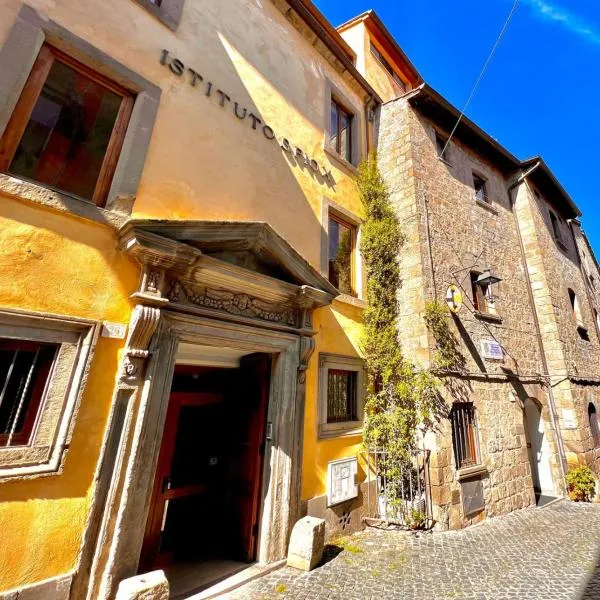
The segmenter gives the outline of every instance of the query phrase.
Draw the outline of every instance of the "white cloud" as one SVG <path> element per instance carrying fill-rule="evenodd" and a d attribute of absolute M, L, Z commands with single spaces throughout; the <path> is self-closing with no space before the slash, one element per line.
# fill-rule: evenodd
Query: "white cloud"
<path fill-rule="evenodd" d="M 551 4 L 545 0 L 524 0 L 533 10 L 538 17 L 554 22 L 562 26 L 567 30 L 588 42 L 600 46 L 600 30 L 583 18 L 574 13 L 569 10 L 558 5 Z"/>

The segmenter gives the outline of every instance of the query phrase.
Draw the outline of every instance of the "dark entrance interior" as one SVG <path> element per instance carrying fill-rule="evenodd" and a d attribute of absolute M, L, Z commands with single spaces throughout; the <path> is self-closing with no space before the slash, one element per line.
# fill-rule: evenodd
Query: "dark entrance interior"
<path fill-rule="evenodd" d="M 173 597 L 200 590 L 244 568 L 256 558 L 262 470 L 271 363 L 269 354 L 252 354 L 241 358 L 239 369 L 184 365 L 176 365 L 171 391 L 140 563 L 140 573 L 155 569 L 164 569 L 170 582 Z"/>

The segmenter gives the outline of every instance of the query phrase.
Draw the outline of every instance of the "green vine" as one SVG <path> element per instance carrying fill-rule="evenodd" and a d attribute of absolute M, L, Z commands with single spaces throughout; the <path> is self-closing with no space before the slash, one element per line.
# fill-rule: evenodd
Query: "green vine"
<path fill-rule="evenodd" d="M 439 381 L 430 371 L 417 369 L 403 354 L 398 334 L 399 319 L 397 294 L 401 284 L 399 257 L 404 241 L 400 224 L 391 204 L 388 191 L 380 173 L 374 156 L 370 156 L 359 168 L 358 188 L 364 209 L 364 218 L 361 241 L 361 252 L 365 263 L 368 305 L 364 314 L 363 351 L 368 371 L 369 385 L 365 406 L 364 445 L 369 451 L 385 451 L 387 459 L 380 465 L 388 482 L 388 498 L 399 503 L 402 499 L 400 474 L 405 472 L 418 446 L 418 431 L 432 428 L 439 417 L 440 409 Z"/>
<path fill-rule="evenodd" d="M 441 370 L 462 370 L 465 366 L 465 361 L 464 357 L 459 350 L 459 344 L 450 327 L 450 318 L 448 308 L 443 304 L 437 301 L 431 301 L 426 304 L 424 318 L 426 325 L 432 334 L 436 342 L 436 349 L 433 362 L 433 368 Z"/>

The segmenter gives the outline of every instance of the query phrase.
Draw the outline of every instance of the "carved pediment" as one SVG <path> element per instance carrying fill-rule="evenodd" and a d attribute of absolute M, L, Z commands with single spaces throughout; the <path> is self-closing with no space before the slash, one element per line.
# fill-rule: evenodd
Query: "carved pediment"
<path fill-rule="evenodd" d="M 303 329 L 310 328 L 312 308 L 329 304 L 338 293 L 331 283 L 326 279 L 265 223 L 229 222 L 181 222 L 148 220 L 128 222 L 120 231 L 121 246 L 141 262 L 144 270 L 139 292 L 135 295 L 138 301 L 176 310 L 191 310 L 205 314 L 221 314 L 240 319 L 253 319 L 275 327 Z"/>

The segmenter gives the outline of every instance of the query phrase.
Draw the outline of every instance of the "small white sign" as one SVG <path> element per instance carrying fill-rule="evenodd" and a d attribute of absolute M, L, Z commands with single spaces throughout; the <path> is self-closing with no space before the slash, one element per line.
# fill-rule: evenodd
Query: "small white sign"
<path fill-rule="evenodd" d="M 574 411 L 571 409 L 562 409 L 563 424 L 565 429 L 576 429 L 577 427 L 575 415 Z"/>
<path fill-rule="evenodd" d="M 481 340 L 481 353 L 484 358 L 494 360 L 504 360 L 504 352 L 502 346 L 497 342 L 493 340 Z"/>
<path fill-rule="evenodd" d="M 108 338 L 121 339 L 125 338 L 127 329 L 127 325 L 123 324 L 105 321 L 102 326 L 101 337 Z"/>
<path fill-rule="evenodd" d="M 328 463 L 327 490 L 327 507 L 358 497 L 358 485 L 356 481 L 356 477 L 358 472 L 358 462 L 357 457 L 353 457 L 334 461 Z"/>

